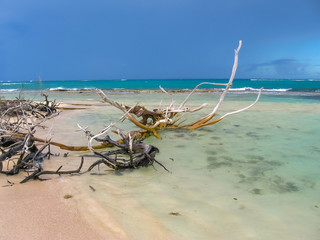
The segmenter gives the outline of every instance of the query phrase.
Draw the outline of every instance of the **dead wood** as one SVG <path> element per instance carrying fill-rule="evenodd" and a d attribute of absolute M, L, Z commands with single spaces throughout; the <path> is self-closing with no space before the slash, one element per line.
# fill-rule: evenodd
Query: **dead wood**
<path fill-rule="evenodd" d="M 40 179 L 40 175 L 59 174 L 71 174 L 80 172 L 83 164 L 84 158 L 82 157 L 80 165 L 78 169 L 69 171 L 60 171 L 62 166 L 55 171 L 51 171 L 43 170 L 43 164 L 44 159 L 50 156 L 50 145 L 54 145 L 66 150 L 73 151 L 83 151 L 90 150 L 94 155 L 100 158 L 90 165 L 87 171 L 90 171 L 97 166 L 103 164 L 114 170 L 128 168 L 146 167 L 157 163 L 167 171 L 166 167 L 155 159 L 155 155 L 160 151 L 156 147 L 143 142 L 144 138 L 150 136 L 151 134 L 160 139 L 159 131 L 165 129 L 177 129 L 181 128 L 190 129 L 196 129 L 217 123 L 228 116 L 239 113 L 248 109 L 255 105 L 258 101 L 262 92 L 261 88 L 256 99 L 252 104 L 241 109 L 229 112 L 221 116 L 217 114 L 225 97 L 232 85 L 238 65 L 238 56 L 242 43 L 240 40 L 238 48 L 235 51 L 234 62 L 231 75 L 228 82 L 224 84 L 207 82 L 200 83 L 192 90 L 182 103 L 176 107 L 172 97 L 166 90 L 160 87 L 161 91 L 170 96 L 172 102 L 167 106 L 163 107 L 160 102 L 159 107 L 150 110 L 140 105 L 135 105 L 131 107 L 111 100 L 102 90 L 97 89 L 97 92 L 105 102 L 119 109 L 123 112 L 123 116 L 116 122 L 112 123 L 107 127 L 95 135 L 78 124 L 79 128 L 84 131 L 88 138 L 88 146 L 71 146 L 45 139 L 35 137 L 35 133 L 40 124 L 49 118 L 58 114 L 56 101 L 48 101 L 48 95 L 42 94 L 45 100 L 39 103 L 19 99 L 10 101 L 6 100 L 0 100 L 0 172 L 9 175 L 17 174 L 22 170 L 31 174 L 20 182 L 24 183 L 32 179 Z M 188 101 L 198 88 L 203 85 L 220 85 L 225 86 L 218 101 L 211 111 L 203 117 L 191 123 L 187 123 L 188 116 L 205 108 L 209 103 L 204 103 L 197 107 L 192 109 L 186 106 Z M 124 134 L 114 126 L 120 121 L 126 119 L 130 121 L 140 129 Z M 119 135 L 119 139 L 116 141 L 110 138 L 108 134 L 109 130 L 115 132 Z M 103 152 L 96 149 L 114 146 L 111 151 Z M 13 163 L 13 167 L 4 171 L 4 161 L 9 167 L 9 162 Z M 93 141 L 99 142 L 101 144 L 93 146 Z M 38 146 L 39 143 L 45 144 L 40 148 Z"/>
<path fill-rule="evenodd" d="M 33 179 L 40 179 L 38 178 L 42 175 L 51 175 L 56 174 L 54 175 L 71 174 L 80 173 L 82 167 L 84 162 L 84 158 L 82 156 L 80 164 L 78 168 L 79 169 L 66 171 L 61 171 L 59 170 L 63 167 L 61 166 L 55 171 L 43 171 L 43 170 L 39 168 L 36 170 L 30 175 L 20 182 L 21 183 L 25 183 L 30 180 Z"/>
<path fill-rule="evenodd" d="M 171 96 L 171 102 L 168 107 L 163 108 L 160 103 L 159 107 L 152 110 L 148 110 L 143 106 L 135 106 L 131 107 L 114 101 L 108 98 L 108 96 L 101 90 L 97 88 L 97 92 L 105 102 L 119 109 L 125 113 L 125 118 L 130 121 L 142 130 L 145 135 L 146 133 L 152 134 L 157 138 L 162 139 L 158 133 L 158 130 L 183 128 L 188 129 L 195 129 L 218 123 L 220 121 L 226 117 L 244 111 L 248 109 L 257 103 L 260 97 L 263 88 L 261 88 L 255 101 L 247 107 L 224 114 L 222 117 L 218 117 L 217 113 L 221 105 L 233 82 L 236 73 L 238 62 L 238 55 L 243 41 L 239 41 L 239 45 L 235 52 L 234 63 L 231 75 L 228 82 L 224 84 L 218 83 L 204 82 L 197 85 L 177 108 L 174 106 L 174 102 L 171 95 L 164 89 L 160 86 L 161 91 Z M 210 113 L 196 121 L 191 123 L 185 123 L 188 118 L 187 115 L 201 110 L 206 107 L 209 103 L 204 103 L 198 107 L 193 109 L 186 107 L 186 103 L 195 92 L 201 85 L 221 85 L 226 87 L 221 94 L 218 102 Z"/>
<path fill-rule="evenodd" d="M 104 164 L 113 169 L 132 168 L 151 165 L 155 162 L 167 170 L 164 166 L 155 159 L 155 154 L 159 151 L 156 147 L 143 143 L 142 137 L 147 131 L 133 131 L 126 136 L 118 131 L 120 138 L 117 142 L 113 140 L 107 135 L 103 137 L 101 136 L 115 126 L 115 122 L 109 125 L 111 126 L 100 134 L 93 136 L 90 132 L 86 131 L 87 135 L 94 138 L 100 145 L 92 146 L 91 141 L 89 146 L 70 146 L 66 145 L 46 139 L 39 138 L 34 136 L 36 132 L 37 128 L 41 127 L 41 123 L 45 121 L 56 112 L 57 103 L 48 101 L 48 96 L 44 94 L 45 100 L 43 103 L 35 103 L 31 101 L 19 100 L 1 102 L 0 112 L 1 116 L 0 123 L 0 173 L 8 175 L 14 175 L 18 174 L 22 171 L 27 172 L 28 176 L 23 179 L 20 183 L 25 183 L 30 180 L 43 180 L 39 176 L 57 174 L 55 175 L 80 173 L 84 160 L 82 156 L 79 168 L 75 170 L 65 171 L 61 171 L 62 166 L 53 171 L 43 169 L 43 164 L 44 160 L 50 157 L 50 146 L 54 145 L 66 150 L 79 151 L 91 150 L 97 156 L 102 158 L 92 164 L 88 169 L 89 172 L 97 165 Z M 128 108 L 125 114 L 135 114 L 139 115 L 141 111 L 146 111 L 137 105 L 135 108 Z M 113 146 L 118 149 L 105 152 L 98 152 L 97 149 L 103 148 Z M 146 121 L 151 117 L 155 122 L 158 118 L 158 115 L 149 112 Z M 5 162 L 7 166 L 5 170 L 4 166 Z"/>
<path fill-rule="evenodd" d="M 47 171 L 43 170 L 43 161 L 50 156 L 50 144 L 56 145 L 62 148 L 72 148 L 62 144 L 43 139 L 38 138 L 34 136 L 36 130 L 44 121 L 58 113 L 56 109 L 58 105 L 55 101 L 48 101 L 48 95 L 42 94 L 45 98 L 44 102 L 35 102 L 17 99 L 15 100 L 1 100 L 0 105 L 0 148 L 1 152 L 0 159 L 0 173 L 8 175 L 13 175 L 17 174 L 21 171 L 27 172 L 30 175 L 20 182 L 24 183 L 32 179 L 40 179 L 38 176 L 52 174 L 70 174 L 80 172 L 83 164 L 83 157 L 78 169 L 70 171 L 60 171 L 61 167 L 55 171 Z M 7 169 L 4 171 L 4 163 L 7 162 Z M 38 146 L 39 142 L 43 144 L 40 148 Z M 8 165 L 12 166 L 10 169 Z"/>
<path fill-rule="evenodd" d="M 141 137 L 135 133 L 130 132 L 126 135 L 122 133 L 118 128 L 117 132 L 120 137 L 120 139 L 116 141 L 110 138 L 110 136 L 106 134 L 114 127 L 115 123 L 112 123 L 105 129 L 98 134 L 94 135 L 86 129 L 78 125 L 80 129 L 84 131 L 88 138 L 88 148 L 97 156 L 101 158 L 93 163 L 88 169 L 89 172 L 95 167 L 101 164 L 105 165 L 112 169 L 135 168 L 143 166 L 146 167 L 152 165 L 156 163 L 163 167 L 164 169 L 168 171 L 162 164 L 155 159 L 155 155 L 159 152 L 159 149 L 154 146 L 144 143 L 143 142 L 144 138 Z M 91 146 L 93 140 L 104 143 L 108 143 L 117 149 L 105 152 L 99 152 Z M 130 108 L 129 110 L 126 114 L 130 113 Z M 125 115 L 120 118 L 121 120 Z M 140 138 L 136 138 L 137 135 Z"/>

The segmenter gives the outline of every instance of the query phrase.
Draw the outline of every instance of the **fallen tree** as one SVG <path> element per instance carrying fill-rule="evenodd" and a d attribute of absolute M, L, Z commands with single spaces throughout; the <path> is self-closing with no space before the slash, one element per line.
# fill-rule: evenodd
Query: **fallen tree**
<path fill-rule="evenodd" d="M 112 100 L 101 90 L 97 88 L 97 93 L 100 95 L 104 102 L 108 103 L 126 113 L 125 118 L 127 119 L 137 126 L 141 130 L 135 135 L 138 137 L 144 137 L 152 134 L 157 138 L 162 139 L 158 132 L 164 129 L 177 129 L 181 128 L 190 129 L 196 129 L 217 123 L 226 117 L 246 110 L 255 105 L 258 101 L 262 91 L 262 87 L 260 90 L 255 101 L 248 106 L 225 114 L 217 118 L 217 112 L 221 105 L 233 82 L 236 73 L 238 62 L 238 56 L 242 43 L 240 40 L 239 45 L 235 52 L 234 62 L 232 72 L 228 82 L 224 84 L 219 83 L 203 82 L 199 84 L 195 87 L 178 107 L 176 107 L 173 99 L 167 107 L 162 107 L 160 103 L 158 108 L 151 110 L 146 109 L 144 106 L 136 106 L 130 107 Z M 193 109 L 186 107 L 186 104 L 199 87 L 203 85 L 221 85 L 225 87 L 221 94 L 218 102 L 212 110 L 212 111 L 205 116 L 193 122 L 185 124 L 186 118 L 187 120 L 186 114 L 192 114 L 201 110 L 208 105 L 208 103 L 204 103 L 198 107 Z M 161 87 L 160 88 L 164 93 L 168 94 L 168 92 Z"/>
<path fill-rule="evenodd" d="M 121 110 L 124 114 L 118 121 L 125 119 L 130 121 L 140 129 L 132 131 L 125 135 L 118 129 L 115 126 L 117 122 L 111 124 L 99 133 L 94 135 L 89 131 L 78 124 L 78 127 L 85 132 L 88 138 L 88 147 L 93 153 L 101 158 L 89 167 L 89 171 L 98 164 L 104 164 L 113 169 L 126 168 L 134 168 L 140 166 L 146 166 L 151 165 L 155 162 L 159 164 L 167 170 L 162 164 L 155 160 L 154 156 L 159 151 L 156 147 L 143 143 L 142 140 L 152 134 L 157 138 L 161 139 L 158 131 L 166 129 L 178 129 L 182 128 L 189 129 L 196 129 L 217 123 L 226 117 L 246 110 L 255 105 L 259 100 L 262 90 L 260 90 L 256 99 L 252 104 L 241 109 L 229 112 L 219 117 L 215 118 L 220 107 L 233 82 L 235 76 L 238 63 L 238 56 L 242 44 L 241 40 L 238 47 L 235 51 L 235 58 L 231 76 L 227 84 L 204 82 L 199 84 L 195 87 L 178 107 L 175 107 L 173 99 L 167 107 L 162 107 L 160 102 L 159 108 L 149 110 L 143 106 L 135 105 L 131 107 L 112 100 L 100 89 L 96 90 L 103 100 L 105 102 Z M 186 103 L 199 87 L 206 84 L 209 85 L 223 85 L 225 87 L 217 103 L 211 112 L 204 117 L 191 123 L 185 124 L 186 118 L 184 118 L 186 114 L 192 114 L 203 109 L 209 103 L 204 103 L 198 107 L 193 109 L 186 107 Z M 119 149 L 103 153 L 96 151 L 92 145 L 93 140 L 107 144 L 112 144 Z M 114 127 L 120 138 L 118 141 L 113 141 L 108 134 Z M 167 94 L 169 93 L 161 87 L 160 88 L 163 92 Z M 123 158 L 124 154 L 127 158 Z"/>

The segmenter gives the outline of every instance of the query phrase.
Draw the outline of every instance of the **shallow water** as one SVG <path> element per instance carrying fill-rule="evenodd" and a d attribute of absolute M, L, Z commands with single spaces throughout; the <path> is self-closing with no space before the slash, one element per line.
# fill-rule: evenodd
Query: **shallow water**
<path fill-rule="evenodd" d="M 246 112 L 231 116 L 217 124 L 196 130 L 161 131 L 162 140 L 151 137 L 144 141 L 159 147 L 160 153 L 156 155 L 156 159 L 166 166 L 172 173 L 167 172 L 160 166 L 113 172 L 102 166 L 91 174 L 85 174 L 76 178 L 83 190 L 98 202 L 117 220 L 132 239 L 319 239 L 320 231 L 319 225 L 320 215 L 320 160 L 320 101 L 294 97 L 264 96 L 258 104 Z M 65 135 L 57 137 L 64 140 L 68 139 L 78 144 L 86 144 L 86 138 L 77 131 L 76 122 L 97 132 L 122 115 L 119 111 L 92 100 L 93 105 L 90 109 L 71 111 L 62 113 L 67 119 L 69 132 L 65 130 Z M 112 99 L 132 105 L 139 102 L 149 108 L 156 107 L 161 99 L 165 99 L 163 104 L 170 102 L 170 97 L 155 93 L 143 94 L 111 94 Z M 254 94 L 231 94 L 221 108 L 220 114 L 244 107 L 256 99 Z M 219 97 L 206 93 L 197 95 L 190 102 L 189 106 L 196 107 L 205 101 L 214 102 Z M 116 126 L 126 129 L 131 129 L 133 124 L 126 122 L 120 123 Z M 174 94 L 173 98 L 180 102 L 186 94 Z M 94 96 L 84 96 L 76 100 L 98 99 Z M 90 190 L 89 185 L 95 188 L 95 193 Z M 89 158 L 85 161 L 95 161 Z"/>

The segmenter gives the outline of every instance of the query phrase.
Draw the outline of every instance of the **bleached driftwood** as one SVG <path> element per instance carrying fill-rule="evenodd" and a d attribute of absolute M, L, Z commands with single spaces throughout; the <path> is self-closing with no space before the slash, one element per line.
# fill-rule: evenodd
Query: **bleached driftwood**
<path fill-rule="evenodd" d="M 160 90 L 171 97 L 171 103 L 166 107 L 162 107 L 162 102 L 160 102 L 159 108 L 151 111 L 142 106 L 136 106 L 132 108 L 123 104 L 113 101 L 101 90 L 97 88 L 97 92 L 104 101 L 124 112 L 131 109 L 124 117 L 133 123 L 142 130 L 144 134 L 151 133 L 157 138 L 162 139 L 158 133 L 159 130 L 168 128 L 173 129 L 178 128 L 195 129 L 214 124 L 220 121 L 226 117 L 249 109 L 257 103 L 262 93 L 262 87 L 260 90 L 255 101 L 248 106 L 241 109 L 224 114 L 223 117 L 215 118 L 220 107 L 233 82 L 236 72 L 238 64 L 238 55 L 243 41 L 239 41 L 239 45 L 235 52 L 234 62 L 231 75 L 229 79 L 228 83 L 219 83 L 203 82 L 199 84 L 193 89 L 179 106 L 178 108 L 174 108 L 174 102 L 172 96 L 164 89 L 160 85 Z M 209 103 L 204 103 L 198 107 L 193 109 L 186 107 L 186 104 L 199 87 L 203 85 L 215 85 L 226 86 L 221 94 L 218 102 L 210 113 L 196 121 L 195 122 L 182 125 L 182 123 L 187 119 L 182 119 L 186 114 L 190 114 L 201 110 L 206 107 Z M 137 119 L 142 116 L 141 120 Z"/>

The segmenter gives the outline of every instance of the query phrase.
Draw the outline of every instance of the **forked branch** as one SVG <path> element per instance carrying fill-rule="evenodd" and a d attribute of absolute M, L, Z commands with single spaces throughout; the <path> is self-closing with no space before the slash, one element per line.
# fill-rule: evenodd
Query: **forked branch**
<path fill-rule="evenodd" d="M 235 51 L 234 62 L 231 75 L 227 83 L 219 83 L 203 82 L 199 84 L 193 89 L 179 106 L 178 108 L 174 108 L 174 102 L 171 95 L 164 89 L 160 85 L 160 90 L 171 97 L 171 103 L 166 107 L 162 107 L 160 102 L 160 107 L 151 111 L 142 106 L 136 106 L 130 109 L 133 109 L 127 113 L 126 118 L 141 129 L 152 134 L 156 137 L 160 139 L 159 130 L 168 128 L 173 129 L 178 128 L 195 129 L 214 124 L 220 121 L 226 117 L 246 110 L 257 104 L 262 92 L 262 88 L 261 88 L 255 101 L 248 106 L 241 109 L 224 114 L 223 116 L 215 119 L 217 112 L 220 108 L 225 97 L 232 85 L 236 72 L 238 64 L 238 56 L 243 42 L 240 39 L 238 47 Z M 196 121 L 182 125 L 186 120 L 186 118 L 182 118 L 187 114 L 191 114 L 201 110 L 206 107 L 209 103 L 204 103 L 198 107 L 193 109 L 186 107 L 186 104 L 199 87 L 203 85 L 216 85 L 225 86 L 224 90 L 223 90 L 217 103 L 210 113 Z M 130 107 L 116 102 L 109 99 L 103 91 L 97 88 L 97 91 L 104 101 L 124 112 L 130 108 Z"/>

